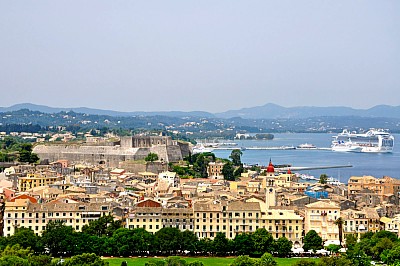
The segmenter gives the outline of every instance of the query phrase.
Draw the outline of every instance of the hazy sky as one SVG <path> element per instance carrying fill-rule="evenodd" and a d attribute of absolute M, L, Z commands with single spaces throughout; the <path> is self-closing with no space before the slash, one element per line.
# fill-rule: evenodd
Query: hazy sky
<path fill-rule="evenodd" d="M 56 107 L 75 107 L 82 106 L 123 111 L 200 110 L 215 112 L 274 103 L 286 106 L 348 106 L 358 108 L 368 108 L 378 104 L 400 105 L 400 1 L 294 0 L 191 1 L 187 0 L 103 1 L 37 1 L 29 0 L 23 1 L 1 0 L 0 8 L 0 106 L 9 106 L 17 103 L 28 102 Z"/>

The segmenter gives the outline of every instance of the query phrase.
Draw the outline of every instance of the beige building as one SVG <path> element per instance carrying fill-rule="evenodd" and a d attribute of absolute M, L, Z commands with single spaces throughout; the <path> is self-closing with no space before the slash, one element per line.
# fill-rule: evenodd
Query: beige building
<path fill-rule="evenodd" d="M 339 232 L 338 227 L 335 222 L 341 215 L 340 207 L 331 201 L 319 200 L 319 201 L 309 204 L 305 206 L 305 221 L 304 228 L 306 233 L 310 231 L 310 230 L 314 230 L 321 236 L 323 241 L 328 240 L 339 240 Z"/>
<path fill-rule="evenodd" d="M 368 231 L 368 220 L 365 212 L 349 209 L 341 212 L 342 217 L 344 221 L 343 228 L 344 235 L 351 234 L 360 234 L 364 233 Z"/>
<path fill-rule="evenodd" d="M 373 194 L 378 195 L 381 201 L 384 201 L 385 195 L 397 195 L 400 191 L 400 180 L 386 176 L 382 178 L 376 178 L 372 176 L 361 176 L 363 177 L 352 176 L 348 181 L 348 192 L 350 196 L 357 194 L 366 189 L 370 190 Z"/>
<path fill-rule="evenodd" d="M 208 176 L 209 178 L 218 179 L 223 179 L 222 169 L 225 164 L 226 163 L 220 162 L 209 162 L 207 169 Z"/>
<path fill-rule="evenodd" d="M 383 226 L 383 230 L 385 230 L 394 233 L 398 236 L 400 236 L 400 214 L 396 215 L 393 218 L 383 217 L 380 218 L 380 221 Z"/>
<path fill-rule="evenodd" d="M 154 233 L 164 227 L 175 227 L 181 230 L 191 230 L 200 238 L 208 238 L 213 239 L 219 231 L 225 234 L 227 238 L 232 239 L 238 234 L 255 232 L 259 228 L 264 228 L 271 233 L 274 238 L 285 237 L 294 243 L 298 245 L 302 242 L 303 222 L 303 217 L 290 210 L 266 210 L 266 203 L 259 199 L 254 197 L 244 201 L 235 201 L 231 202 L 219 200 L 206 200 L 198 201 L 193 204 L 193 208 L 166 208 L 158 207 L 136 208 L 128 217 L 126 221 L 127 228 L 144 228 L 148 231 Z"/>
<path fill-rule="evenodd" d="M 47 223 L 51 221 L 61 220 L 65 222 L 65 225 L 70 226 L 77 231 L 80 231 L 84 225 L 87 225 L 90 221 L 97 220 L 98 218 L 111 212 L 111 208 L 109 204 L 105 203 L 88 203 L 78 202 L 67 199 L 49 202 L 50 203 L 32 203 L 27 199 L 18 199 L 13 202 L 5 202 L 4 221 L 4 236 L 9 236 L 14 234 L 16 227 L 26 227 L 32 229 L 35 233 L 40 235 L 43 230 L 45 230 Z"/>

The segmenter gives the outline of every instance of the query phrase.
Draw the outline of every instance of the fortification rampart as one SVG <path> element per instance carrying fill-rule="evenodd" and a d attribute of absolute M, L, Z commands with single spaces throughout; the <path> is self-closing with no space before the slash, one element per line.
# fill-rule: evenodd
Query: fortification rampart
<path fill-rule="evenodd" d="M 84 162 L 94 164 L 104 164 L 111 167 L 118 167 L 119 162 L 130 160 L 142 160 L 151 152 L 156 153 L 161 161 L 168 162 L 175 162 L 181 160 L 186 155 L 182 155 L 182 150 L 179 145 L 157 145 L 149 147 L 135 148 L 131 147 L 109 146 L 97 146 L 75 145 L 37 145 L 32 151 L 37 154 L 41 160 L 47 159 L 50 161 L 55 161 L 63 159 L 78 163 Z"/>

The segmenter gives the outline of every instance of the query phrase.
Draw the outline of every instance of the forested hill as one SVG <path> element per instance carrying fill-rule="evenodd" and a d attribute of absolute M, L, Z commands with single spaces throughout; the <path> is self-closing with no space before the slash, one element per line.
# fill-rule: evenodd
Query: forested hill
<path fill-rule="evenodd" d="M 68 112 L 64 111 L 56 113 L 45 113 L 37 111 L 31 111 L 26 109 L 16 111 L 0 112 L 0 131 L 7 132 L 36 132 L 41 128 L 45 129 L 54 128 L 61 126 L 66 128 L 71 131 L 83 129 L 104 128 L 137 130 L 135 129 L 154 130 L 160 130 L 178 132 L 184 134 L 188 133 L 195 137 L 202 137 L 215 136 L 233 138 L 237 132 L 264 133 L 291 132 L 339 132 L 344 128 L 348 128 L 352 130 L 367 129 L 372 127 L 389 129 L 393 133 L 400 132 L 400 119 L 394 118 L 365 117 L 351 116 L 339 117 L 335 116 L 315 117 L 300 119 L 293 118 L 289 119 L 250 119 L 234 118 L 228 119 L 192 116 L 182 117 L 159 116 L 161 115 L 149 116 L 138 115 L 128 117 L 124 116 L 118 117 L 106 115 L 94 115 L 70 111 Z"/>
<path fill-rule="evenodd" d="M 302 119 L 319 116 L 330 117 L 336 116 L 345 117 L 355 116 L 364 117 L 381 117 L 396 118 L 400 119 L 400 106 L 379 105 L 366 109 L 359 109 L 342 106 L 330 106 L 326 107 L 308 106 L 286 107 L 271 103 L 268 103 L 264 105 L 225 111 L 226 112 L 215 113 L 200 111 L 192 111 L 188 112 L 180 111 L 155 111 L 151 112 L 137 111 L 125 112 L 110 110 L 106 110 L 84 107 L 70 107 L 66 108 L 54 107 L 29 103 L 22 103 L 7 107 L 0 107 L 0 112 L 10 112 L 25 109 L 47 113 L 71 112 L 79 113 L 83 113 L 91 115 L 103 115 L 117 117 L 148 116 L 161 116 L 182 118 L 189 117 L 218 118 L 228 119 L 238 117 L 245 119 Z"/>

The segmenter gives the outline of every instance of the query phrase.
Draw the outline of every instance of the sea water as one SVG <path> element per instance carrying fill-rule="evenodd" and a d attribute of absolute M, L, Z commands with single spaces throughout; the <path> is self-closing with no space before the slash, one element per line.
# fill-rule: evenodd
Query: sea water
<path fill-rule="evenodd" d="M 242 163 L 249 164 L 268 165 L 270 158 L 274 164 L 288 164 L 294 167 L 313 167 L 324 166 L 353 165 L 349 168 L 338 168 L 300 171 L 298 173 L 312 175 L 318 178 L 322 174 L 338 178 L 340 182 L 346 183 L 351 176 L 357 176 L 370 175 L 376 177 L 388 176 L 396 178 L 400 178 L 400 152 L 396 152 L 396 143 L 400 138 L 400 134 L 393 134 L 395 141 L 394 151 L 391 153 L 364 153 L 336 152 L 329 150 L 309 149 L 311 150 L 243 150 Z M 238 148 L 243 147 L 267 147 L 296 146 L 306 143 L 312 144 L 319 148 L 330 148 L 332 137 L 336 134 L 316 133 L 283 133 L 281 134 L 274 134 L 274 139 L 262 141 L 258 140 L 237 140 Z M 222 158 L 228 158 L 232 150 L 213 150 L 216 156 Z"/>

